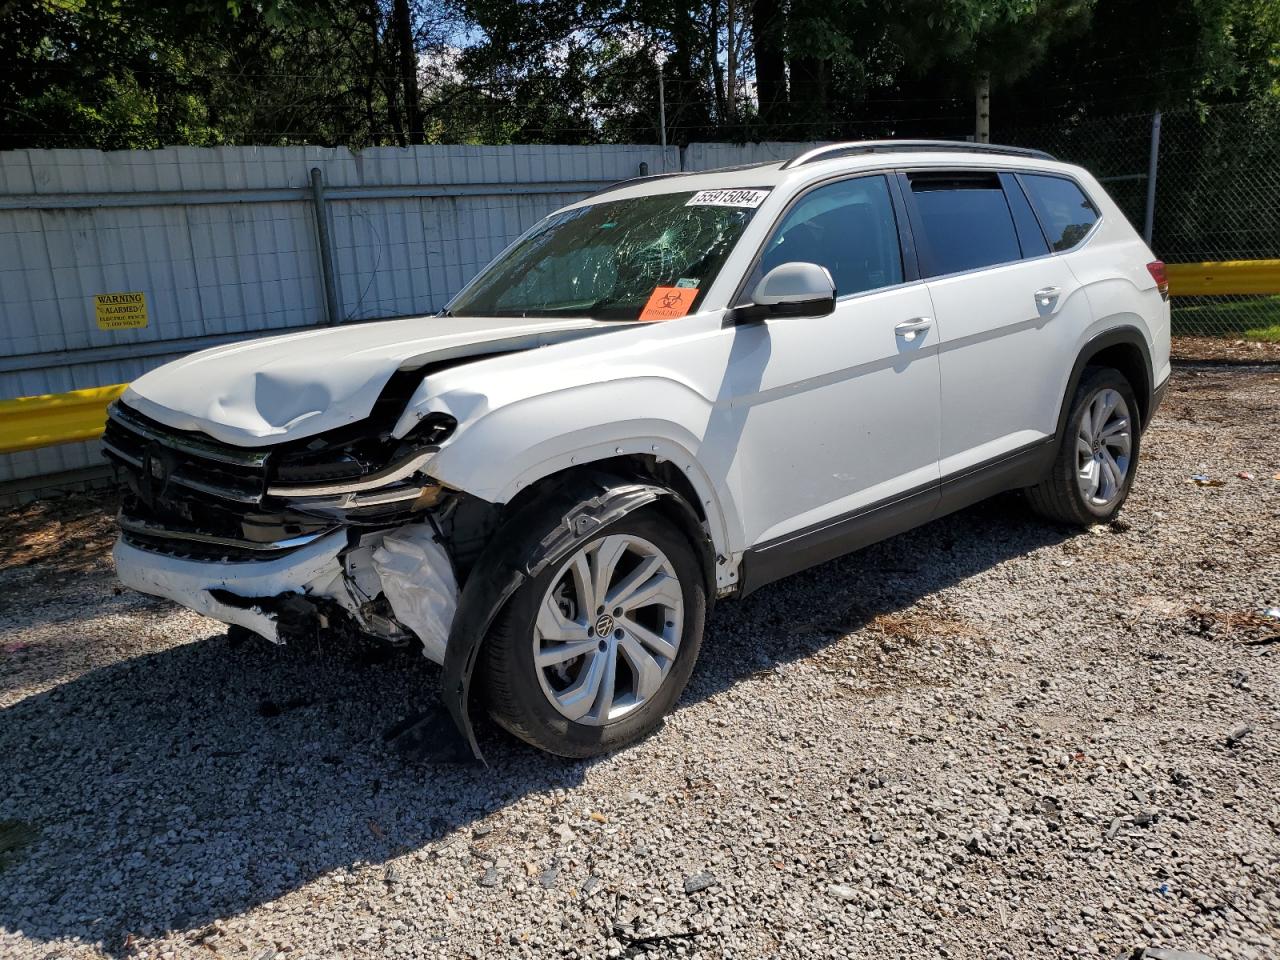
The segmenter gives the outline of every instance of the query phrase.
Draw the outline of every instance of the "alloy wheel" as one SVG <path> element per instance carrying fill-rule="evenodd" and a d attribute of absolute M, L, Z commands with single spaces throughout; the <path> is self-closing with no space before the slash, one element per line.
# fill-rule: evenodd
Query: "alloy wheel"
<path fill-rule="evenodd" d="M 636 536 L 616 533 L 581 547 L 561 566 L 539 605 L 533 633 L 534 664 L 543 693 L 560 714 L 578 723 L 598 726 L 620 718 L 655 695 L 671 670 L 679 648 L 683 625 L 683 594 L 673 563 L 655 544 Z"/>
<path fill-rule="evenodd" d="M 1132 423 L 1127 403 L 1118 391 L 1108 388 L 1098 391 L 1085 408 L 1081 418 L 1076 442 L 1078 487 L 1086 501 L 1096 507 L 1107 507 L 1121 496 L 1131 463 L 1132 441 Z"/>

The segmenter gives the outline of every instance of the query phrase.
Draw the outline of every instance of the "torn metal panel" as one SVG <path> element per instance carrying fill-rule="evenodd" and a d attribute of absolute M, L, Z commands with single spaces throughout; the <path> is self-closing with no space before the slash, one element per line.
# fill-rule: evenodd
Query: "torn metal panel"
<path fill-rule="evenodd" d="M 458 587 L 451 560 L 430 526 L 423 524 L 410 524 L 384 535 L 371 556 L 372 566 L 396 619 L 414 632 L 421 642 L 425 656 L 437 664 L 444 664 L 447 644 L 458 603 Z"/>

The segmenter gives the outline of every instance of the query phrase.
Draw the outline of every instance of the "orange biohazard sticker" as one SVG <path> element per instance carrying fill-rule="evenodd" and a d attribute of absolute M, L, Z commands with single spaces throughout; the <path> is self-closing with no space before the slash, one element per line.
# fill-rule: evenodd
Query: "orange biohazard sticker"
<path fill-rule="evenodd" d="M 698 293 L 698 288 L 656 287 L 639 316 L 640 321 L 660 321 L 676 319 L 684 316 L 689 312 Z"/>

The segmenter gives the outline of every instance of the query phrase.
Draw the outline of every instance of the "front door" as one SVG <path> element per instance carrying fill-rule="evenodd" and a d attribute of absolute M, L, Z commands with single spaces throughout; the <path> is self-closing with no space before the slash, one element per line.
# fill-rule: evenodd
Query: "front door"
<path fill-rule="evenodd" d="M 733 341 L 724 388 L 707 441 L 733 458 L 726 475 L 741 506 L 746 546 L 756 550 L 823 540 L 826 528 L 832 557 L 852 546 L 838 534 L 850 520 L 906 498 L 925 516 L 936 501 L 940 436 L 939 368 L 930 297 L 925 285 L 914 278 L 914 262 L 905 270 L 890 183 L 882 175 L 870 175 L 828 183 L 803 194 L 782 217 L 745 288 L 747 299 L 760 276 L 783 262 L 812 262 L 826 267 L 835 282 L 837 298 L 834 313 L 819 317 L 776 318 L 726 329 Z M 826 558 L 809 553 L 795 569 Z"/>

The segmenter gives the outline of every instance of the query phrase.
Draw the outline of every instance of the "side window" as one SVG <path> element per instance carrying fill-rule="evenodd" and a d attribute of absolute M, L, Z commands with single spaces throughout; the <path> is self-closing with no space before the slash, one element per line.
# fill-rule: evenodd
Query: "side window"
<path fill-rule="evenodd" d="M 1051 247 L 1055 251 L 1066 251 L 1078 244 L 1100 218 L 1097 208 L 1074 182 L 1065 178 L 1048 175 L 1022 174 L 1019 177 L 1042 225 Z"/>
<path fill-rule="evenodd" d="M 1011 211 L 998 177 L 994 174 L 925 174 L 910 176 L 911 189 L 921 222 L 919 226 L 923 237 L 928 275 L 937 276 L 1015 261 L 1021 259 L 1021 250 Z"/>
<path fill-rule="evenodd" d="M 883 176 L 866 176 L 832 183 L 815 189 L 804 195 L 786 215 L 767 243 L 759 265 L 748 286 L 748 293 L 765 273 L 776 266 L 790 262 L 812 262 L 828 268 L 835 284 L 837 297 L 902 283 L 904 274 L 896 220 L 886 180 Z"/>

